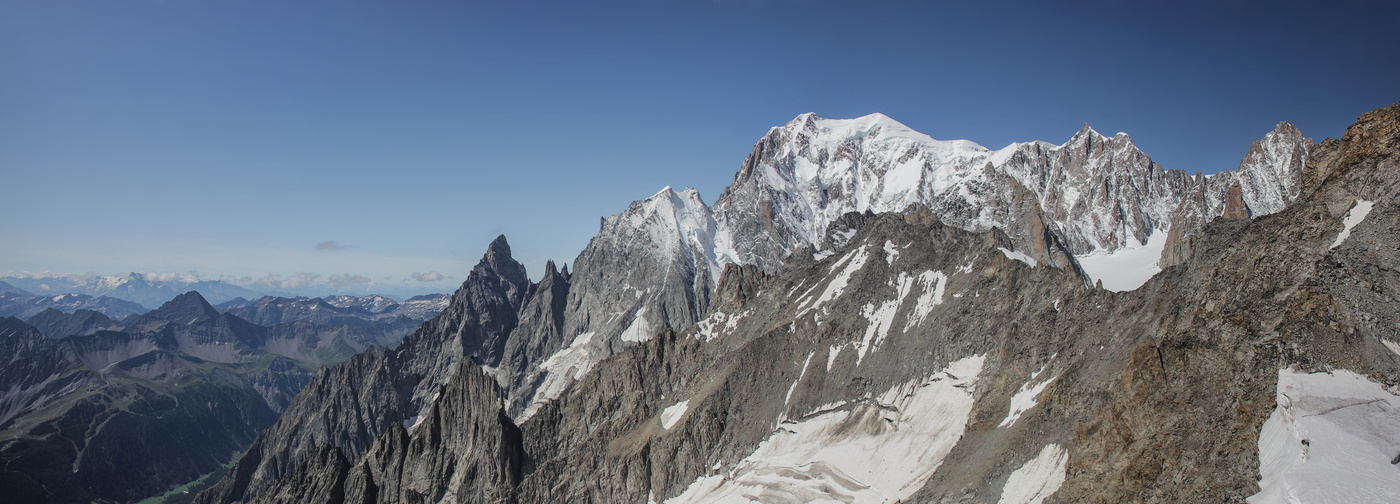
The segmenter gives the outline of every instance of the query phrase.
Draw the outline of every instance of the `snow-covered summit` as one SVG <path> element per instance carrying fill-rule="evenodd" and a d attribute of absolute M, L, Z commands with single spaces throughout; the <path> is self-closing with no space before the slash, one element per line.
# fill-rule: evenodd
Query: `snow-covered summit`
<path fill-rule="evenodd" d="M 755 147 L 732 184 L 718 199 L 713 208 L 721 229 L 733 229 L 737 261 L 772 267 L 796 249 L 821 243 L 828 224 L 848 211 L 896 212 L 916 203 L 929 206 L 944 222 L 978 232 L 994 227 L 1013 231 L 1020 222 L 1041 221 L 1076 255 L 1107 254 L 1142 246 L 1171 228 L 1173 213 L 1187 196 L 1193 197 L 1194 179 L 1181 170 L 1166 170 L 1141 151 L 1126 132 L 1105 136 L 1086 123 L 1062 145 L 1043 141 L 1015 143 L 995 151 L 968 140 L 935 140 L 879 113 L 855 119 L 825 119 L 809 113 L 769 132 Z M 1255 148 L 1240 174 L 1212 177 L 1241 179 L 1252 214 L 1273 213 L 1296 196 L 1297 175 L 1306 152 L 1306 143 L 1291 125 L 1282 124 Z M 1222 201 L 1229 185 L 1217 182 L 1202 190 L 1207 200 Z M 1208 205 L 1217 216 L 1221 205 Z"/>
<path fill-rule="evenodd" d="M 830 119 L 820 117 L 810 112 L 798 116 L 786 125 L 777 129 L 793 132 L 801 132 L 810 136 L 825 138 L 864 138 L 868 137 L 901 138 L 922 142 L 934 142 L 934 139 L 907 126 L 881 113 L 874 113 L 851 119 Z"/>
<path fill-rule="evenodd" d="M 1075 256 L 1108 255 L 1163 242 L 1185 200 L 1200 199 L 1189 225 L 1197 227 L 1222 212 L 1228 188 L 1239 180 L 1251 216 L 1276 212 L 1295 197 L 1301 165 L 1309 144 L 1293 126 L 1283 122 L 1252 148 L 1239 169 L 1197 180 L 1181 170 L 1166 170 L 1138 148 L 1126 132 L 1105 136 L 1086 123 L 1061 145 L 1043 141 L 1015 143 L 994 151 L 969 140 L 936 140 L 878 112 L 853 119 L 828 119 L 807 112 L 770 131 L 757 143 L 730 185 L 710 207 L 691 189 L 679 192 L 669 187 L 604 221 L 601 237 L 620 239 L 645 234 L 657 259 L 672 258 L 707 269 L 712 283 L 726 263 L 756 264 L 771 270 L 796 250 L 821 244 L 829 224 L 847 212 L 898 212 L 913 204 L 927 205 L 947 224 L 975 231 L 1000 227 L 1033 252 L 1047 228 Z"/>

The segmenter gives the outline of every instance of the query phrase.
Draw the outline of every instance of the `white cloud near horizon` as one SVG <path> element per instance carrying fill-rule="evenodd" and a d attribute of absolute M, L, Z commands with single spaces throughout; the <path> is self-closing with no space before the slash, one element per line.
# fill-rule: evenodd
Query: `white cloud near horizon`
<path fill-rule="evenodd" d="M 322 276 L 314 273 L 301 272 L 289 276 L 285 276 L 269 273 L 265 276 L 258 279 L 253 283 L 263 286 L 284 289 L 295 289 L 304 287 L 312 283 Z"/>
<path fill-rule="evenodd" d="M 362 285 L 369 285 L 374 281 L 366 276 L 351 274 L 333 274 L 328 278 L 327 282 L 331 287 L 342 290 Z"/>
<path fill-rule="evenodd" d="M 436 282 L 444 279 L 446 277 L 437 271 L 433 270 L 426 273 L 415 272 L 411 274 L 411 278 L 419 282 L 425 283 Z"/>
<path fill-rule="evenodd" d="M 192 270 L 186 273 L 181 273 L 169 271 L 147 272 L 141 274 L 142 278 L 148 282 L 169 282 L 178 281 L 188 283 L 197 283 L 206 279 L 196 271 Z"/>

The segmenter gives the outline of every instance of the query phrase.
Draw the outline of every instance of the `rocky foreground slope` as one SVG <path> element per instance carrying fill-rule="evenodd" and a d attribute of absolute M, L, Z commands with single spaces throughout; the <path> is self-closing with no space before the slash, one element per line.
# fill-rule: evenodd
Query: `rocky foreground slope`
<path fill-rule="evenodd" d="M 1237 502 L 1260 491 L 1260 431 L 1280 409 L 1281 374 L 1346 368 L 1391 388 L 1400 380 L 1399 279 L 1395 273 L 1400 105 L 1367 114 L 1341 138 L 1315 145 L 1297 170 L 1295 203 L 1270 216 L 1252 211 L 1247 202 L 1193 234 L 1190 253 L 1136 291 L 1115 292 L 1089 287 L 1075 270 L 1052 267 L 1007 232 L 960 230 L 925 205 L 890 214 L 846 213 L 833 220 L 821 242 L 772 269 L 726 265 L 695 324 L 622 346 L 604 338 L 610 357 L 592 361 L 573 351 L 594 343 L 586 330 L 563 346 L 571 312 L 588 298 L 575 291 L 592 268 L 550 272 L 540 283 L 530 283 L 499 238 L 444 312 L 394 350 L 364 354 L 320 374 L 221 482 L 199 498 L 204 502 L 452 502 L 456 501 L 687 502 L 766 500 L 1037 502 L 1080 501 Z M 539 366 L 566 371 L 578 379 L 524 415 L 501 384 L 502 364 L 532 350 L 550 357 Z M 1387 459 L 1358 473 L 1396 471 Z M 1348 414 L 1366 414 L 1342 398 L 1332 398 Z M 1400 451 L 1380 437 L 1372 452 Z M 634 253 L 615 260 L 650 265 Z"/>

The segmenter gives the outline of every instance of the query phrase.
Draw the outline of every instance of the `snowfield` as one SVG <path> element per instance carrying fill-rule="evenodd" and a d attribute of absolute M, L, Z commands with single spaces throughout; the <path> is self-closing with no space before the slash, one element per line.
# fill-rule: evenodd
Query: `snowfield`
<path fill-rule="evenodd" d="M 1057 444 L 1050 444 L 1043 448 L 1037 456 L 1012 473 L 1005 484 L 998 504 L 1038 504 L 1058 490 L 1059 486 L 1065 481 L 1068 456 L 1067 452 Z"/>
<path fill-rule="evenodd" d="M 663 429 L 669 430 L 680 420 L 688 409 L 689 400 L 685 400 L 664 409 L 660 415 L 660 419 L 662 423 Z"/>
<path fill-rule="evenodd" d="M 1161 271 L 1160 259 L 1167 240 L 1167 231 L 1157 230 L 1149 238 L 1147 243 L 1131 245 L 1110 253 L 1098 252 L 1076 257 L 1085 273 L 1093 280 L 1102 281 L 1103 288 L 1116 292 L 1131 291 L 1140 287 L 1155 274 Z"/>
<path fill-rule="evenodd" d="M 1336 239 L 1330 248 L 1334 249 L 1343 244 L 1350 234 L 1353 228 L 1364 220 L 1371 210 L 1373 206 L 1373 201 L 1358 200 L 1345 216 L 1343 220 L 1344 228 L 1338 235 Z"/>
<path fill-rule="evenodd" d="M 669 504 L 699 503 L 798 502 L 888 503 L 907 498 L 922 487 L 961 438 L 975 401 L 969 390 L 983 368 L 984 356 L 975 356 L 951 363 L 945 370 L 925 380 L 918 380 L 890 389 L 878 397 L 855 401 L 839 409 L 818 409 L 822 412 L 808 417 L 783 422 L 759 447 L 727 474 L 712 474 L 697 478 L 682 494 L 665 501 Z"/>
<path fill-rule="evenodd" d="M 1048 367 L 1048 362 L 1045 367 L 1032 374 L 1031 380 L 1022 386 L 1013 396 L 1010 402 L 1009 413 L 999 425 L 999 427 L 1008 427 L 1012 425 L 1020 418 L 1022 414 L 1038 404 L 1038 396 L 1046 387 L 1054 381 L 1056 376 L 1039 383 L 1034 382 Z"/>
<path fill-rule="evenodd" d="M 1290 369 L 1279 370 L 1277 389 L 1277 407 L 1262 427 L 1259 440 L 1261 491 L 1247 499 L 1253 504 L 1334 503 L 1365 504 L 1395 503 L 1400 500 L 1400 467 L 1392 463 L 1400 452 L 1400 399 L 1359 374 L 1345 370 L 1309 374 Z"/>

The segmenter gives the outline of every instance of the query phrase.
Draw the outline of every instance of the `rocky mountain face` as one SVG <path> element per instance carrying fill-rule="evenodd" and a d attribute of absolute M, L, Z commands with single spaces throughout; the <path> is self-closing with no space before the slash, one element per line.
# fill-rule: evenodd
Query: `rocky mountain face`
<path fill-rule="evenodd" d="M 1281 122 L 1261 140 L 1254 142 L 1236 170 L 1205 177 L 1198 174 L 1194 177 L 1191 186 L 1171 214 L 1171 223 L 1160 261 L 1164 267 L 1181 263 L 1190 255 L 1192 248 L 1192 234 L 1217 216 L 1232 219 L 1246 219 L 1278 212 L 1295 200 L 1303 186 L 1302 173 L 1313 140 L 1304 137 L 1292 124 Z"/>
<path fill-rule="evenodd" d="M 99 312 L 80 309 L 70 313 L 66 313 L 53 308 L 48 308 L 25 321 L 51 339 L 60 339 L 65 336 L 91 334 L 100 330 L 117 328 L 118 323 Z"/>
<path fill-rule="evenodd" d="M 340 451 L 329 444 L 321 444 L 298 469 L 250 502 L 283 503 L 316 502 L 503 502 L 511 499 L 513 487 L 522 479 L 525 462 L 521 433 L 499 405 L 500 393 L 495 381 L 478 367 L 467 362 L 442 386 L 428 413 L 412 426 L 413 435 L 401 424 L 395 423 L 352 464 Z"/>
<path fill-rule="evenodd" d="M 433 415 L 436 401 L 452 377 L 464 375 L 460 370 L 499 366 L 528 342 L 523 338 L 508 342 L 508 336 L 516 332 L 522 318 L 547 318 L 557 312 L 555 294 L 567 289 L 567 274 L 553 270 L 539 284 L 531 284 L 522 265 L 514 260 L 504 236 L 492 241 L 486 253 L 452 297 L 448 307 L 393 349 L 375 349 L 356 355 L 343 364 L 322 369 L 294 400 L 275 424 L 265 430 L 219 483 L 201 495 L 202 501 L 244 501 L 261 494 L 277 482 L 297 471 L 302 461 L 314 455 L 329 463 L 338 463 L 336 458 L 326 454 L 323 445 L 333 446 L 344 460 L 358 458 L 375 440 L 396 426 L 401 429 Z"/>
<path fill-rule="evenodd" d="M 7 470 L 0 474 L 0 502 L 115 502 L 140 500 L 217 470 L 252 443 L 258 432 L 271 424 L 321 366 L 341 362 L 368 348 L 391 346 L 422 323 L 388 309 L 374 315 L 359 307 L 354 324 L 323 325 L 286 316 L 291 321 L 262 326 L 213 308 L 198 292 L 183 293 L 155 310 L 117 322 L 88 309 L 67 313 L 50 308 L 31 317 L 28 324 L 11 317 L 0 324 L 0 347 L 9 362 L 0 374 L 0 449 Z"/>
<path fill-rule="evenodd" d="M 1244 177 L 1235 178 L 1220 201 L 1237 201 L 1192 235 L 1192 252 L 1136 290 L 1121 293 L 1088 286 L 1074 270 L 1046 266 L 1000 227 L 974 232 L 945 220 L 933 206 L 844 214 L 830 222 L 818 247 L 790 255 L 779 265 L 725 265 L 697 323 L 658 333 L 596 362 L 530 415 L 512 416 L 498 373 L 515 332 L 552 304 L 538 285 L 523 281 L 499 238 L 444 312 L 394 350 L 369 352 L 323 372 L 202 502 L 711 502 L 731 500 L 881 502 L 1282 502 L 1328 492 L 1349 502 L 1383 502 L 1400 471 L 1390 461 L 1400 448 L 1391 428 L 1400 400 L 1382 389 L 1400 387 L 1400 276 L 1391 268 L 1400 254 L 1400 110 L 1400 104 L 1365 115 L 1340 138 L 1309 149 L 1290 204 L 1265 217 L 1254 211 Z M 580 265 L 573 275 L 552 272 L 567 293 L 566 314 L 588 272 Z M 1305 387 L 1299 383 L 1351 379 L 1345 387 Z M 1132 237 L 1127 235 L 1081 233 L 1081 240 Z M 1120 222 L 1160 217 L 1156 207 Z M 1340 470 L 1341 478 L 1308 477 Z"/>

